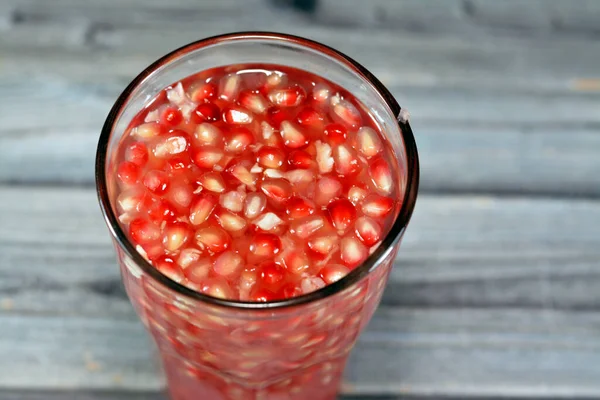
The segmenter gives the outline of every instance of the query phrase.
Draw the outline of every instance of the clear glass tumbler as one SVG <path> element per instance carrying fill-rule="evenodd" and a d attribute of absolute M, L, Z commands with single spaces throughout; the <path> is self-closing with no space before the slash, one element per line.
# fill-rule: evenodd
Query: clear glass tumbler
<path fill-rule="evenodd" d="M 96 160 L 96 181 L 100 204 L 115 245 L 125 287 L 133 305 L 158 347 L 172 400 L 330 400 L 335 399 L 348 355 L 379 302 L 402 237 L 415 205 L 419 176 L 418 156 L 412 131 L 398 104 L 381 82 L 354 60 L 327 46 L 302 38 L 276 33 L 245 32 L 218 36 L 191 43 L 161 58 L 138 75 L 119 97 L 109 114 L 101 133 Z M 314 292 L 294 298 L 266 303 L 254 303 L 217 299 L 191 290 L 162 275 L 138 254 L 119 225 L 115 211 L 115 159 L 117 146 L 129 123 L 145 104 L 165 87 L 194 73 L 219 66 L 244 63 L 268 63 L 296 67 L 324 77 L 345 88 L 369 108 L 394 151 L 397 162 L 399 193 L 403 194 L 402 204 L 390 231 L 381 244 L 364 263 L 342 279 Z"/>

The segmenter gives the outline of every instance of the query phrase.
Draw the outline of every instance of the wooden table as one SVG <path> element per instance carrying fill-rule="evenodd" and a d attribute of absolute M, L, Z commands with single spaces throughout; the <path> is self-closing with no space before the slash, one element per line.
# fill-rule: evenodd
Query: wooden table
<path fill-rule="evenodd" d="M 162 399 L 163 380 L 157 373 L 149 340 L 122 290 L 111 242 L 96 202 L 93 178 L 93 159 L 100 128 L 111 105 L 131 78 L 158 56 L 189 41 L 227 31 L 257 29 L 283 31 L 320 40 L 351 55 L 380 77 L 410 112 L 422 162 L 422 191 L 382 305 L 353 353 L 343 388 L 344 399 L 511 398 L 600 398 L 600 2 L 589 0 L 397 0 L 321 0 L 317 1 L 215 0 L 2 0 L 0 8 L 0 400 L 39 400 Z"/>

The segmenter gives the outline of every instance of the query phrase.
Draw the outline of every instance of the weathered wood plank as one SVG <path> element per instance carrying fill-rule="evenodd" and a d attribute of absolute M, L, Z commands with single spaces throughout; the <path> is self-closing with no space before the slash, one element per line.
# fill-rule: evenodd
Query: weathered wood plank
<path fill-rule="evenodd" d="M 485 198 L 462 196 L 439 197 L 421 196 L 384 298 L 384 304 L 406 307 L 481 308 L 518 307 L 537 309 L 593 310 L 600 308 L 600 250 L 598 246 L 600 211 L 600 202 Z M 45 189 L 0 187 L 0 305 L 14 313 L 130 317 L 131 310 L 121 285 L 113 249 L 92 189 Z"/>
<path fill-rule="evenodd" d="M 356 347 L 346 372 L 345 393 L 368 395 L 402 394 L 429 395 L 443 394 L 458 397 L 470 395 L 539 396 L 547 394 L 572 398 L 596 396 L 600 393 L 600 341 L 596 333 L 600 327 L 599 313 L 566 313 L 554 311 L 481 310 L 407 310 L 380 308 Z M 159 390 L 162 384 L 157 372 L 149 341 L 140 323 L 133 319 L 86 318 L 82 317 L 61 318 L 11 315 L 5 313 L 0 316 L 0 323 L 3 327 L 0 349 L 4 356 L 0 361 L 0 387 L 52 390 L 95 389 Z"/>

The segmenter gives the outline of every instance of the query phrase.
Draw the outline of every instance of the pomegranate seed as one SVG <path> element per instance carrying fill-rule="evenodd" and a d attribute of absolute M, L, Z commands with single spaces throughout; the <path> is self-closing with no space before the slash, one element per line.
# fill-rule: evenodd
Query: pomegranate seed
<path fill-rule="evenodd" d="M 292 167 L 300 169 L 309 169 L 313 164 L 313 160 L 310 154 L 305 151 L 301 150 L 294 150 L 289 153 L 288 158 L 288 162 L 290 165 Z"/>
<path fill-rule="evenodd" d="M 264 140 L 267 141 L 272 137 L 275 136 L 275 131 L 273 127 L 268 123 L 266 121 L 262 121 L 264 122 L 261 122 L 261 135 Z"/>
<path fill-rule="evenodd" d="M 343 144 L 338 146 L 334 149 L 334 153 L 335 169 L 337 173 L 344 176 L 348 176 L 353 174 L 357 172 L 359 168 L 359 161 L 354 152 L 349 146 Z"/>
<path fill-rule="evenodd" d="M 213 146 L 205 146 L 200 148 L 194 153 L 193 158 L 194 163 L 198 166 L 204 168 L 212 168 L 220 161 L 224 154 L 222 150 L 217 148 Z"/>
<path fill-rule="evenodd" d="M 191 228 L 187 223 L 181 222 L 176 222 L 168 225 L 164 228 L 162 242 L 166 250 L 170 252 L 174 252 L 180 249 L 183 245 L 187 243 L 192 234 Z"/>
<path fill-rule="evenodd" d="M 143 179 L 143 183 L 146 188 L 152 192 L 159 195 L 165 193 L 168 187 L 169 181 L 168 175 L 164 171 L 156 170 L 149 170 L 145 175 Z"/>
<path fill-rule="evenodd" d="M 367 216 L 363 216 L 356 220 L 355 228 L 355 232 L 357 236 L 365 245 L 369 247 L 374 245 L 381 239 L 382 229 L 377 222 L 373 219 Z"/>
<path fill-rule="evenodd" d="M 314 215 L 297 221 L 294 221 L 290 227 L 290 232 L 295 235 L 302 239 L 306 239 L 319 230 L 324 226 L 325 222 L 322 216 L 318 215 Z"/>
<path fill-rule="evenodd" d="M 269 92 L 268 97 L 271 102 L 276 105 L 286 107 L 292 107 L 297 106 L 303 101 L 306 96 L 305 90 L 299 86 L 294 86 L 289 88 L 283 89 L 276 89 Z"/>
<path fill-rule="evenodd" d="M 257 156 L 257 162 L 261 165 L 267 168 L 276 169 L 282 166 L 285 158 L 285 153 L 281 150 L 275 147 L 268 146 L 264 146 L 259 149 Z"/>
<path fill-rule="evenodd" d="M 230 232 L 236 232 L 241 230 L 245 228 L 247 223 L 245 219 L 237 215 L 225 210 L 221 210 L 221 211 L 215 214 L 216 218 L 220 225 L 226 230 Z"/>
<path fill-rule="evenodd" d="M 381 140 L 379 136 L 372 128 L 368 127 L 361 127 L 357 133 L 357 145 L 358 149 L 362 154 L 368 158 L 375 156 L 380 153 L 383 149 L 383 145 Z"/>
<path fill-rule="evenodd" d="M 272 257 L 277 254 L 278 254 L 281 249 L 282 245 L 281 241 L 278 236 L 268 233 L 257 233 L 252 237 L 249 248 L 250 252 L 255 255 L 261 257 Z"/>
<path fill-rule="evenodd" d="M 258 114 L 262 114 L 268 109 L 268 104 L 266 100 L 262 95 L 248 91 L 243 91 L 240 95 L 239 101 L 242 106 L 251 111 Z"/>
<path fill-rule="evenodd" d="M 246 197 L 246 193 L 238 191 L 231 191 L 221 195 L 220 200 L 220 205 L 226 209 L 233 212 L 241 212 L 244 207 L 244 201 Z"/>
<path fill-rule="evenodd" d="M 253 189 L 257 178 L 255 174 L 251 173 L 248 168 L 248 167 L 242 164 L 237 164 L 231 168 L 231 174 L 242 183 L 252 189 Z"/>
<path fill-rule="evenodd" d="M 148 152 L 146 146 L 141 142 L 135 142 L 127 147 L 125 154 L 125 160 L 133 163 L 140 167 L 143 167 L 147 163 L 148 159 Z"/>
<path fill-rule="evenodd" d="M 358 240 L 352 237 L 342 238 L 340 245 L 340 257 L 344 264 L 350 268 L 356 267 L 366 259 L 368 255 L 368 251 L 366 247 Z"/>
<path fill-rule="evenodd" d="M 181 183 L 182 184 L 171 184 L 171 187 L 168 193 L 169 199 L 179 206 L 184 207 L 188 207 L 192 201 L 193 195 L 191 187 L 189 185 Z"/>
<path fill-rule="evenodd" d="M 317 103 L 323 104 L 330 98 L 331 94 L 331 90 L 328 86 L 323 83 L 319 83 L 313 88 L 312 97 Z"/>
<path fill-rule="evenodd" d="M 315 177 L 313 171 L 305 169 L 298 169 L 294 170 L 290 170 L 285 173 L 285 178 L 292 183 L 299 185 L 304 183 L 308 183 L 314 181 Z"/>
<path fill-rule="evenodd" d="M 293 219 L 297 219 L 302 218 L 309 216 L 313 214 L 315 210 L 315 206 L 313 202 L 304 198 L 300 197 L 292 197 L 286 204 L 286 212 L 289 217 Z"/>
<path fill-rule="evenodd" d="M 330 284 L 339 280 L 346 276 L 350 271 L 348 268 L 343 265 L 337 264 L 331 264 L 326 266 L 320 270 L 319 275 L 325 282 L 325 283 Z"/>
<path fill-rule="evenodd" d="M 280 293 L 280 297 L 287 299 L 290 298 L 295 297 L 302 294 L 301 289 L 298 287 L 293 283 L 288 283 L 282 287 L 279 293 Z"/>
<path fill-rule="evenodd" d="M 267 110 L 267 119 L 272 126 L 278 129 L 280 128 L 282 122 L 292 119 L 293 117 L 292 113 L 288 110 L 272 107 Z"/>
<path fill-rule="evenodd" d="M 191 265 L 199 261 L 201 257 L 202 253 L 198 249 L 194 248 L 186 248 L 182 249 L 177 260 L 177 262 L 181 268 L 185 270 Z"/>
<path fill-rule="evenodd" d="M 297 120 L 301 125 L 308 126 L 318 127 L 322 124 L 324 119 L 322 115 L 312 108 L 307 107 L 299 111 L 297 115 Z"/>
<path fill-rule="evenodd" d="M 141 246 L 137 244 L 136 249 L 146 260 L 150 261 L 154 261 L 159 259 L 164 256 L 164 248 L 160 242 L 155 241 L 148 244 Z"/>
<path fill-rule="evenodd" d="M 161 272 L 161 273 L 169 278 L 174 281 L 179 283 L 179 282 L 183 281 L 184 277 L 183 273 L 179 267 L 171 258 L 167 257 L 162 257 L 155 261 L 154 264 L 155 268 Z"/>
<path fill-rule="evenodd" d="M 214 226 L 209 227 L 200 229 L 196 232 L 195 236 L 196 240 L 200 246 L 205 247 L 213 253 L 220 253 L 228 249 L 231 242 L 231 238 L 227 232 L 221 228 Z"/>
<path fill-rule="evenodd" d="M 247 218 L 252 219 L 256 218 L 263 211 L 266 206 L 266 197 L 261 193 L 249 193 L 246 198 L 245 203 L 244 210 L 244 214 Z"/>
<path fill-rule="evenodd" d="M 152 110 L 154 111 L 149 111 L 144 119 L 144 122 L 157 122 L 160 120 L 160 116 L 158 110 Z"/>
<path fill-rule="evenodd" d="M 331 221 L 333 225 L 338 231 L 345 232 L 348 227 L 353 224 L 356 219 L 356 211 L 354 206 L 349 200 L 345 199 L 339 199 L 329 203 L 327 208 Z"/>
<path fill-rule="evenodd" d="M 254 223 L 257 227 L 264 231 L 270 231 L 274 229 L 280 225 L 284 223 L 284 221 L 280 219 L 277 215 L 271 212 L 269 212 L 262 215 L 255 220 Z"/>
<path fill-rule="evenodd" d="M 334 160 L 332 156 L 332 151 L 331 147 L 327 144 L 320 141 L 316 141 L 315 144 L 316 150 L 316 154 L 317 152 L 316 158 L 320 173 L 327 173 L 332 171 L 334 164 Z"/>
<path fill-rule="evenodd" d="M 135 218 L 129 225 L 129 232 L 131 237 L 133 241 L 139 244 L 147 244 L 154 241 L 158 240 L 160 236 L 160 231 L 159 227 L 148 221 L 144 219 L 140 218 Z"/>
<path fill-rule="evenodd" d="M 291 197 L 292 193 L 292 188 L 289 182 L 285 180 L 281 179 L 265 179 L 261 185 L 261 190 L 266 196 L 279 203 L 281 203 L 287 200 Z"/>
<path fill-rule="evenodd" d="M 272 71 L 267 75 L 266 80 L 266 87 L 271 88 L 278 86 L 286 82 L 287 82 L 287 76 L 283 73 L 279 71 Z"/>
<path fill-rule="evenodd" d="M 391 170 L 388 163 L 383 158 L 379 158 L 369 164 L 369 174 L 374 185 L 381 191 L 387 194 L 391 192 L 393 184 L 393 180 Z"/>
<path fill-rule="evenodd" d="M 199 178 L 199 183 L 203 188 L 212 192 L 220 193 L 224 192 L 226 188 L 225 183 L 220 173 L 216 172 L 208 172 L 204 174 Z"/>
<path fill-rule="evenodd" d="M 143 189 L 139 187 L 135 187 L 120 193 L 117 198 L 117 204 L 120 211 L 126 213 L 134 211 L 138 211 L 138 207 L 143 200 L 144 200 L 145 194 Z"/>
<path fill-rule="evenodd" d="M 281 266 L 272 261 L 265 261 L 259 265 L 260 275 L 262 282 L 268 285 L 275 285 L 279 283 L 284 279 L 285 275 L 285 269 Z"/>
<path fill-rule="evenodd" d="M 223 110 L 223 119 L 226 123 L 231 124 L 250 124 L 253 120 L 253 115 L 247 110 L 240 107 L 230 107 Z"/>
<path fill-rule="evenodd" d="M 221 276 L 225 276 L 229 277 L 240 272 L 244 264 L 243 258 L 238 254 L 232 251 L 228 251 L 221 254 L 215 261 L 214 268 L 215 273 Z"/>
<path fill-rule="evenodd" d="M 233 102 L 237 98 L 241 83 L 241 77 L 236 74 L 230 74 L 223 77 L 220 82 L 219 91 L 219 97 L 224 100 L 229 102 Z"/>
<path fill-rule="evenodd" d="M 175 172 L 191 168 L 192 164 L 188 154 L 177 156 L 171 158 L 167 160 L 166 165 L 167 163 L 167 171 L 171 172 Z"/>
<path fill-rule="evenodd" d="M 188 146 L 188 139 L 182 134 L 174 134 L 173 136 L 167 137 L 158 141 L 155 145 L 153 151 L 154 155 L 159 158 L 163 158 L 182 153 L 187 150 Z"/>
<path fill-rule="evenodd" d="M 220 144 L 223 140 L 223 136 L 221 132 L 217 127 L 212 124 L 208 123 L 200 123 L 196 128 L 194 133 L 194 137 L 198 144 L 203 145 L 210 145 L 214 146 Z"/>
<path fill-rule="evenodd" d="M 360 114 L 354 105 L 347 100 L 340 98 L 339 95 L 336 95 L 331 98 L 331 102 L 332 108 L 330 114 L 333 120 L 337 122 L 352 128 L 357 128 L 362 123 Z"/>
<path fill-rule="evenodd" d="M 215 97 L 218 89 L 216 85 L 211 82 L 207 82 L 196 86 L 191 92 L 190 97 L 194 102 L 200 102 L 211 99 Z"/>
<path fill-rule="evenodd" d="M 212 103 L 202 103 L 197 106 L 191 114 L 191 121 L 197 124 L 205 122 L 214 122 L 220 119 L 220 111 L 219 107 Z"/>
<path fill-rule="evenodd" d="M 268 178 L 276 178 L 278 179 L 283 178 L 286 176 L 281 171 L 274 169 L 268 169 L 264 170 L 264 176 Z"/>
<path fill-rule="evenodd" d="M 317 182 L 317 186 L 315 196 L 315 200 L 316 204 L 321 205 L 327 205 L 330 201 L 339 196 L 342 190 L 342 184 L 337 180 L 328 176 L 324 176 Z"/>
<path fill-rule="evenodd" d="M 239 279 L 240 297 L 242 300 L 246 300 L 250 291 L 257 282 L 257 274 L 254 267 L 246 267 L 241 273 Z"/>
<path fill-rule="evenodd" d="M 327 285 L 326 284 L 325 282 L 322 278 L 318 277 L 306 277 L 301 280 L 301 282 L 300 287 L 303 294 L 307 294 L 315 291 L 322 288 Z"/>
<path fill-rule="evenodd" d="M 214 209 L 217 203 L 217 200 L 215 196 L 209 193 L 200 193 L 198 197 L 194 202 L 191 207 L 190 212 L 189 219 L 192 224 L 197 226 L 205 222 Z"/>
<path fill-rule="evenodd" d="M 310 260 L 304 252 L 300 250 L 294 250 L 282 255 L 282 261 L 284 265 L 287 270 L 294 274 L 299 275 L 309 269 L 310 265 Z"/>
<path fill-rule="evenodd" d="M 202 284 L 201 288 L 201 292 L 207 295 L 218 298 L 225 299 L 232 298 L 233 294 L 233 291 L 229 285 L 224 279 L 215 278 L 206 281 Z"/>
<path fill-rule="evenodd" d="M 332 234 L 330 235 L 322 235 L 311 238 L 308 242 L 308 245 L 311 250 L 319 254 L 323 255 L 327 255 L 334 251 L 337 246 L 339 240 L 338 235 Z"/>
<path fill-rule="evenodd" d="M 127 185 L 131 185 L 135 184 L 138 180 L 140 175 L 140 169 L 137 165 L 132 162 L 126 161 L 122 161 L 119 165 L 117 169 L 117 175 L 121 182 Z"/>
<path fill-rule="evenodd" d="M 164 124 L 169 126 L 173 126 L 173 127 L 178 125 L 183 121 L 183 117 L 181 113 L 176 107 L 172 107 L 165 108 L 160 117 L 160 121 Z"/>
<path fill-rule="evenodd" d="M 171 203 L 166 200 L 160 199 L 152 204 L 147 210 L 148 218 L 154 223 L 159 225 L 165 222 L 171 221 L 175 219 L 176 213 L 174 208 Z"/>
<path fill-rule="evenodd" d="M 324 130 L 324 134 L 325 134 L 329 142 L 334 145 L 339 145 L 345 142 L 347 137 L 347 129 L 343 125 L 336 123 L 331 123 L 326 126 Z"/>
<path fill-rule="evenodd" d="M 367 191 L 362 188 L 355 186 L 353 186 L 349 189 L 348 194 L 348 198 L 356 207 L 367 195 Z"/>
<path fill-rule="evenodd" d="M 308 140 L 305 135 L 301 132 L 299 128 L 292 123 L 288 121 L 283 121 L 281 124 L 281 128 L 280 132 L 282 137 L 284 141 L 284 145 L 290 148 L 295 149 L 303 147 L 308 144 Z"/>
<path fill-rule="evenodd" d="M 151 122 L 142 124 L 135 128 L 132 132 L 133 135 L 145 139 L 155 137 L 161 134 L 162 130 L 160 125 L 156 123 Z"/>
<path fill-rule="evenodd" d="M 276 299 L 277 298 L 275 294 L 269 290 L 265 288 L 258 288 L 254 290 L 253 290 L 250 296 L 250 300 L 254 302 L 262 302 L 264 303 L 272 301 Z"/>
<path fill-rule="evenodd" d="M 212 268 L 212 262 L 210 258 L 203 258 L 192 263 L 184 268 L 184 274 L 187 279 L 192 282 L 197 284 L 202 283 L 209 274 Z"/>
<path fill-rule="evenodd" d="M 244 151 L 250 145 L 254 142 L 254 137 L 252 133 L 248 129 L 244 128 L 240 128 L 233 131 L 228 137 L 226 141 L 225 148 L 226 152 L 236 153 L 240 153 Z"/>
<path fill-rule="evenodd" d="M 250 170 L 251 173 L 261 173 L 265 170 L 262 167 L 257 164 L 254 164 Z"/>

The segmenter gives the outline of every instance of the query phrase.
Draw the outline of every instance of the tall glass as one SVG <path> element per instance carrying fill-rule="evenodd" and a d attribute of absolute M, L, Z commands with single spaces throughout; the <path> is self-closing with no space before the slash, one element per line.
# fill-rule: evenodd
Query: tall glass
<path fill-rule="evenodd" d="M 399 106 L 385 87 L 360 64 L 330 47 L 302 38 L 272 33 L 247 32 L 218 36 L 191 43 L 161 58 L 136 77 L 120 96 L 111 111 L 102 130 L 96 160 L 96 181 L 100 204 L 114 242 L 126 290 L 136 310 L 158 346 L 172 400 L 306 400 L 331 400 L 335 398 L 348 355 L 379 302 L 402 237 L 415 205 L 419 175 L 417 150 L 409 124 Z M 118 223 L 114 202 L 117 191 L 115 176 L 117 146 L 132 118 L 165 87 L 194 73 L 219 66 L 245 63 L 265 63 L 291 66 L 322 76 L 345 88 L 367 106 L 395 153 L 399 178 L 395 182 L 403 196 L 402 203 L 389 233 L 365 262 L 342 279 L 314 292 L 294 298 L 266 303 L 254 303 L 214 298 L 191 290 L 161 274 L 139 255 Z"/>

